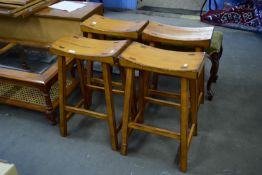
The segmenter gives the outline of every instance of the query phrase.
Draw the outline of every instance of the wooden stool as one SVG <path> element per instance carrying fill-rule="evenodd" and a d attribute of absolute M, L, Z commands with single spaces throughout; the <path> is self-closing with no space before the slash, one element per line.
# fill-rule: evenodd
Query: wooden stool
<path fill-rule="evenodd" d="M 85 37 L 92 38 L 107 40 L 114 39 L 120 39 L 137 40 L 135 41 L 141 40 L 141 37 L 142 31 L 148 23 L 148 21 L 128 21 L 112 19 L 108 18 L 98 15 L 93 15 L 93 16 L 84 21 L 81 25 L 81 29 Z M 102 81 L 98 78 L 93 77 L 93 62 L 89 61 L 88 63 L 87 72 L 87 81 L 89 82 L 98 84 L 98 83 Z M 122 68 L 117 66 L 118 65 L 113 65 L 118 67 L 122 81 L 122 83 L 118 82 L 113 82 L 113 85 L 118 85 L 119 88 L 124 89 L 123 82 L 125 81 L 124 76 L 125 78 L 125 74 Z M 89 104 L 93 103 L 92 102 L 92 91 L 89 97 Z"/>
<path fill-rule="evenodd" d="M 180 52 L 168 51 L 147 46 L 139 43 L 134 42 L 118 57 L 120 57 L 119 61 L 120 65 L 126 69 L 126 79 L 123 116 L 122 135 L 122 139 L 121 154 L 125 155 L 127 154 L 128 136 L 133 129 L 147 132 L 180 140 L 180 169 L 185 172 L 187 168 L 187 156 L 188 150 L 193 134 L 193 133 L 197 126 L 196 119 L 192 119 L 192 124 L 190 128 L 188 126 L 188 117 L 190 104 L 189 103 L 189 85 L 188 81 L 198 79 L 204 67 L 204 52 Z M 145 103 L 147 102 L 177 108 L 181 110 L 180 117 L 180 133 L 175 132 L 164 129 L 158 128 L 143 124 L 144 111 Z M 148 87 L 148 72 L 153 72 L 168 76 L 173 76 L 181 78 L 181 94 L 170 93 L 168 92 L 153 91 L 155 95 L 172 98 L 180 98 L 180 104 L 174 102 L 162 100 L 154 98 L 149 94 L 151 90 Z M 140 71 L 140 93 L 139 104 L 140 108 L 137 115 L 134 119 L 130 119 L 129 115 L 130 113 L 130 99 L 132 95 L 132 91 L 134 80 L 134 71 L 135 69 Z"/>
<path fill-rule="evenodd" d="M 214 27 L 200 27 L 196 28 L 180 27 L 162 24 L 154 22 L 150 22 L 148 26 L 145 29 L 142 34 L 142 37 L 143 41 L 147 41 L 152 46 L 157 46 L 157 44 L 168 44 L 174 46 L 176 46 L 171 50 L 176 50 L 185 51 L 185 49 L 192 51 L 201 52 L 210 47 L 211 39 Z M 199 80 L 195 83 L 199 83 L 199 89 L 204 95 L 204 72 L 202 72 Z M 153 79 L 153 83 L 156 89 L 158 76 L 154 76 Z M 192 81 L 192 86 L 196 86 Z M 203 103 L 204 101 L 204 97 L 203 95 L 202 102 Z"/>
<path fill-rule="evenodd" d="M 67 122 L 70 118 L 71 113 L 76 113 L 100 119 L 104 119 L 108 121 L 109 128 L 111 140 L 111 145 L 113 150 L 116 150 L 118 145 L 116 124 L 115 119 L 114 105 L 112 95 L 112 86 L 110 69 L 110 65 L 115 64 L 116 58 L 121 51 L 125 48 L 128 42 L 126 41 L 104 41 L 75 36 L 73 37 L 65 37 L 60 39 L 52 44 L 50 51 L 58 56 L 59 83 L 60 116 L 60 132 L 62 136 L 67 136 Z M 103 83 L 104 87 L 99 87 L 101 90 L 105 91 L 105 95 L 106 105 L 107 114 L 97 112 L 81 108 L 82 104 L 87 105 L 87 100 L 91 90 L 98 87 L 87 81 L 86 83 L 84 72 L 82 66 L 78 66 L 78 71 L 80 79 L 81 91 L 83 98 L 76 106 L 70 106 L 66 104 L 65 93 L 66 95 L 65 82 L 66 77 L 65 66 L 65 57 L 76 58 L 77 64 L 84 60 L 97 61 L 102 63 Z"/>

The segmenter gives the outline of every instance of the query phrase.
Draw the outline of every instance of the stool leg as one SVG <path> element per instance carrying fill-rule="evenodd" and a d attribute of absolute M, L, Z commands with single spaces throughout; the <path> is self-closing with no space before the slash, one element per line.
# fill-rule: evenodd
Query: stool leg
<path fill-rule="evenodd" d="M 136 93 L 135 78 L 134 80 L 133 85 L 133 90 L 131 92 L 131 99 L 130 104 L 131 102 L 130 106 L 131 104 L 131 118 L 134 119 L 136 117 L 137 113 L 137 102 L 136 104 L 137 100 Z"/>
<path fill-rule="evenodd" d="M 203 94 L 201 98 L 201 103 L 204 104 L 204 100 L 205 88 L 205 84 L 204 86 L 205 82 L 204 83 L 205 75 L 205 66 L 203 66 L 203 68 L 201 72 L 200 71 L 199 86 L 199 94 L 202 93 Z"/>
<path fill-rule="evenodd" d="M 204 82 L 204 78 L 205 74 L 204 73 L 204 68 L 200 73 L 199 80 L 198 78 L 199 82 L 198 84 L 199 86 L 199 91 L 197 91 L 198 93 L 197 97 L 199 96 L 202 91 L 203 94 L 201 100 L 202 105 L 204 102 L 204 93 L 205 93 L 204 91 L 205 87 Z M 195 52 L 203 52 L 204 50 L 204 49 L 200 47 L 196 47 L 195 50 Z M 198 101 L 197 102 L 198 104 Z"/>
<path fill-rule="evenodd" d="M 66 103 L 66 70 L 65 57 L 58 56 L 58 73 L 59 95 L 59 99 L 60 121 L 60 132 L 61 136 L 66 136 L 67 134 L 67 122 L 64 108 Z"/>
<path fill-rule="evenodd" d="M 83 65 L 83 61 L 78 59 L 76 60 L 77 64 L 77 68 L 80 81 L 80 87 L 82 96 L 84 99 L 84 105 L 86 109 L 88 106 L 88 100 L 86 94 L 85 86 L 86 82 L 85 81 L 85 77 Z"/>
<path fill-rule="evenodd" d="M 140 116 L 138 121 L 141 123 L 145 122 L 144 121 L 144 116 L 145 102 L 145 98 L 148 94 L 149 82 L 149 74 L 151 73 L 144 71 L 140 71 L 139 82 L 140 80 L 139 85 L 139 93 L 140 91 L 139 100 L 139 105 L 140 109 L 139 110 Z"/>
<path fill-rule="evenodd" d="M 198 127 L 196 126 L 198 126 L 197 117 L 197 113 L 198 109 L 197 111 L 198 101 L 198 88 L 197 81 L 195 80 L 190 80 L 190 102 L 191 106 L 190 110 L 191 116 L 191 123 L 194 124 L 195 124 L 195 129 L 193 135 L 196 136 L 197 134 Z"/>
<path fill-rule="evenodd" d="M 158 86 L 159 75 L 157 73 L 153 73 L 151 74 L 152 78 L 152 88 L 153 90 L 157 90 Z M 150 42 L 149 45 L 153 47 L 155 47 L 156 44 L 154 42 Z"/>
<path fill-rule="evenodd" d="M 122 89 L 123 87 L 123 91 L 125 87 L 125 80 L 126 76 L 125 69 L 124 68 L 119 66 L 118 68 L 120 72 L 121 82 L 123 86 Z"/>
<path fill-rule="evenodd" d="M 129 116 L 131 108 L 130 102 L 133 88 L 133 78 L 134 80 L 133 74 L 133 70 L 129 68 L 127 68 L 126 71 L 126 83 L 125 87 L 124 104 L 123 116 L 122 121 L 123 119 L 122 126 L 122 138 L 121 153 L 122 155 L 126 155 L 127 154 L 128 140 L 128 130 Z"/>
<path fill-rule="evenodd" d="M 103 63 L 102 65 L 102 69 L 103 75 L 105 92 L 106 106 L 108 117 L 108 122 L 110 134 L 111 141 L 111 145 L 113 150 L 117 150 L 118 145 L 117 132 L 116 126 L 115 115 L 114 105 L 112 93 L 112 83 L 110 71 L 110 66 L 107 64 Z"/>
<path fill-rule="evenodd" d="M 134 86 L 134 90 L 132 91 L 131 98 L 131 113 L 132 115 L 130 116 L 134 118 L 136 116 L 137 112 L 136 96 L 136 88 L 134 84 L 133 88 Z M 119 68 L 121 79 L 122 84 L 123 88 L 123 90 L 125 89 L 125 85 L 126 73 L 124 68 L 119 66 L 118 68 Z"/>
<path fill-rule="evenodd" d="M 87 61 L 87 78 L 86 82 L 89 86 L 90 85 L 92 84 L 91 80 L 92 82 L 93 72 L 93 61 Z M 87 86 L 86 91 L 87 105 L 90 106 L 92 105 L 92 90 L 88 87 Z"/>
<path fill-rule="evenodd" d="M 91 85 L 91 83 L 93 75 L 93 61 L 87 61 L 87 84 Z M 92 105 L 92 91 L 88 86 L 86 90 L 87 91 L 86 93 L 87 103 L 88 107 Z M 88 38 L 92 38 L 94 37 L 92 33 L 83 32 L 83 36 Z"/>
<path fill-rule="evenodd" d="M 152 73 L 152 88 L 153 90 L 157 90 L 158 86 L 159 75 L 156 73 Z"/>
<path fill-rule="evenodd" d="M 180 141 L 180 170 L 184 172 L 187 170 L 187 163 L 188 145 L 188 105 L 189 107 L 188 100 L 188 96 L 189 98 L 188 91 L 188 80 L 184 78 L 182 78 L 181 81 L 181 104 L 180 123 L 180 132 L 181 136 Z"/>

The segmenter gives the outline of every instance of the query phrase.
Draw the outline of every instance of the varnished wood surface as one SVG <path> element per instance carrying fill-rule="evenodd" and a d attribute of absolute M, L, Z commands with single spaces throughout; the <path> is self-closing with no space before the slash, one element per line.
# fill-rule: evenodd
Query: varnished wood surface
<path fill-rule="evenodd" d="M 17 44 L 10 42 L 12 43 L 9 43 L 2 48 L 0 48 L 0 55 L 6 52 L 15 46 Z"/>
<path fill-rule="evenodd" d="M 189 47 L 201 47 L 206 48 L 210 46 L 210 44 L 214 27 L 181 27 L 162 24 L 154 22 L 150 22 L 145 29 L 142 34 L 142 36 L 143 40 L 147 41 L 160 42 Z"/>
<path fill-rule="evenodd" d="M 0 8 L 3 7 L 1 8 L 6 8 L 10 9 L 22 7 L 20 5 L 10 4 L 0 3 Z"/>
<path fill-rule="evenodd" d="M 9 4 L 0 3 L 1 10 L 0 11 L 0 15 L 4 15 L 12 17 L 20 17 L 18 16 L 26 17 L 30 15 L 35 13 L 35 12 L 52 4 L 58 1 L 59 0 L 31 0 L 33 1 L 28 1 L 28 3 L 23 4 L 19 5 Z"/>
<path fill-rule="evenodd" d="M 119 20 L 108 18 L 98 15 L 93 15 L 93 16 L 84 21 L 81 25 L 81 30 L 84 32 L 91 33 L 95 33 L 108 35 L 128 38 L 137 39 L 139 34 L 144 28 L 147 25 L 148 21 L 129 21 Z"/>
<path fill-rule="evenodd" d="M 122 48 L 128 44 L 128 40 L 113 41 L 109 41 L 92 39 L 78 36 L 67 36 L 58 40 L 52 44 L 50 49 L 53 54 L 65 56 L 74 57 L 82 59 L 86 59 L 88 57 L 94 57 L 89 59 L 95 59 L 95 60 L 108 63 L 113 64 L 113 60 L 112 57 L 114 57 L 118 55 L 118 54 L 122 49 Z"/>
<path fill-rule="evenodd" d="M 28 86 L 33 86 L 37 87 L 42 86 L 46 86 L 48 82 L 53 81 L 57 78 L 57 71 L 58 73 L 57 66 L 58 66 L 57 63 L 55 63 L 45 72 L 42 74 L 36 74 L 28 72 L 25 72 L 14 70 L 2 68 L 0 68 L 0 79 L 4 79 L 6 80 L 18 82 L 21 84 Z M 74 60 L 71 58 L 67 58 L 66 60 L 66 64 L 69 65 Z"/>
<path fill-rule="evenodd" d="M 31 7 L 28 7 L 24 9 L 13 14 L 12 17 L 16 17 L 23 16 L 21 17 L 25 18 L 44 8 L 56 2 L 58 0 L 47 0 L 43 1 L 40 1 L 40 2 L 30 6 Z"/>
<path fill-rule="evenodd" d="M 24 5 L 34 0 L 0 0 L 0 3 L 13 4 Z"/>
<path fill-rule="evenodd" d="M 169 51 L 156 48 L 149 46 L 144 45 L 136 42 L 134 42 L 118 57 L 120 57 L 119 61 L 121 65 L 125 67 L 136 68 L 161 73 L 173 75 L 177 75 L 182 77 L 195 78 L 198 74 L 202 67 L 204 63 L 204 57 L 205 53 L 201 52 L 183 52 Z"/>
<path fill-rule="evenodd" d="M 36 14 L 26 18 L 14 18 L 6 16 L 0 16 L 0 39 L 4 42 L 16 42 L 25 45 L 29 44 L 29 45 L 33 44 L 34 45 L 39 43 L 42 45 L 46 45 L 53 42 L 66 35 L 81 35 L 80 24 L 83 20 L 94 14 L 103 14 L 103 8 L 101 3 L 98 8 L 92 8 L 92 3 L 87 3 L 87 8 L 91 10 L 85 11 L 79 9 L 71 13 L 72 17 L 70 15 L 66 16 L 65 13 L 70 14 L 61 10 L 57 10 L 48 8 L 47 11 L 43 10 Z M 80 15 L 72 15 L 76 13 Z"/>
<path fill-rule="evenodd" d="M 50 18 L 54 18 L 67 19 L 81 21 L 89 17 L 95 13 L 93 12 L 98 12 L 98 14 L 103 14 L 103 5 L 100 3 L 87 2 L 75 1 L 76 2 L 86 4 L 86 6 L 82 8 L 76 10 L 69 13 L 70 12 L 54 9 L 48 7 L 36 13 L 35 16 Z"/>
<path fill-rule="evenodd" d="M 32 1 L 24 5 L 20 6 L 19 7 L 12 10 L 12 13 L 15 13 L 29 7 L 40 2 L 42 2 L 42 0 L 36 0 Z"/>

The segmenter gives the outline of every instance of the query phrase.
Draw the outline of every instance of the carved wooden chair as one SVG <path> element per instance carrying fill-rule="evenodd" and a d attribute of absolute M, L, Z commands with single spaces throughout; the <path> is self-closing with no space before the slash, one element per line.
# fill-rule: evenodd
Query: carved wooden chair
<path fill-rule="evenodd" d="M 75 37 L 65 37 L 60 39 L 52 44 L 50 51 L 58 56 L 59 83 L 60 117 L 60 132 L 62 136 L 67 136 L 67 122 L 69 121 L 71 113 L 76 113 L 100 119 L 104 119 L 108 121 L 109 128 L 111 140 L 111 145 L 113 150 L 116 150 L 118 145 L 117 132 L 113 99 L 112 94 L 112 83 L 111 78 L 110 65 L 116 64 L 118 54 L 127 46 L 128 42 L 127 40 L 115 41 L 105 41 L 92 39 L 81 37 L 73 36 Z M 69 106 L 66 102 L 65 93 L 66 95 L 65 82 L 66 75 L 65 68 L 65 57 L 75 58 L 78 65 L 78 72 L 80 79 L 80 83 L 81 91 L 83 99 L 75 106 Z M 92 61 L 96 61 L 102 63 L 102 69 L 103 77 L 102 81 L 103 87 L 94 85 L 90 81 L 86 80 L 86 76 L 83 70 L 83 64 L 81 63 L 83 60 Z M 105 92 L 106 108 L 107 114 L 101 113 L 86 109 L 90 105 L 88 100 L 91 93 L 90 92 L 95 89 L 103 90 Z M 123 91 L 114 91 L 117 93 L 123 93 Z M 80 107 L 84 104 L 85 109 Z"/>
<path fill-rule="evenodd" d="M 199 79 L 204 68 L 204 57 L 205 53 L 201 52 L 177 52 L 164 50 L 134 42 L 119 56 L 119 64 L 126 69 L 126 79 L 123 116 L 122 135 L 122 139 L 121 154 L 126 155 L 127 153 L 128 141 L 128 137 L 131 132 L 134 129 L 171 138 L 178 139 L 180 142 L 180 169 L 185 172 L 187 168 L 187 159 L 188 149 L 192 138 L 196 131 L 197 125 L 197 121 L 196 116 L 191 116 L 191 124 L 190 128 L 188 122 L 189 108 L 193 101 L 189 102 L 189 81 Z M 145 103 L 147 102 L 180 109 L 180 133 L 164 129 L 151 126 L 144 124 L 144 117 Z M 149 72 L 152 72 L 167 76 L 179 77 L 181 80 L 181 94 L 173 93 L 150 89 L 149 84 Z M 130 100 L 132 96 L 132 90 L 134 83 L 134 70 L 139 70 L 140 79 L 139 106 L 140 107 L 137 114 L 134 118 L 130 118 Z M 180 103 L 155 98 L 158 96 L 170 98 L 179 98 Z"/>
<path fill-rule="evenodd" d="M 210 77 L 208 81 L 207 89 L 208 99 L 212 99 L 214 93 L 211 89 L 211 83 L 216 76 L 218 68 L 216 59 L 214 58 L 215 53 L 220 53 L 220 57 L 222 53 L 222 44 L 221 33 L 217 32 L 213 32 L 214 27 L 196 27 L 192 28 L 186 27 L 180 27 L 162 24 L 154 22 L 150 22 L 143 32 L 142 39 L 147 42 L 151 45 L 157 47 L 162 47 L 159 45 L 171 45 L 175 47 L 169 48 L 173 50 L 190 51 L 206 51 L 210 56 L 208 57 L 212 63 L 211 73 Z M 199 81 L 202 83 L 199 87 L 204 93 L 204 80 Z M 154 85 L 156 89 L 157 84 L 157 80 L 158 76 L 154 76 Z M 201 78 L 204 79 L 204 73 Z"/>

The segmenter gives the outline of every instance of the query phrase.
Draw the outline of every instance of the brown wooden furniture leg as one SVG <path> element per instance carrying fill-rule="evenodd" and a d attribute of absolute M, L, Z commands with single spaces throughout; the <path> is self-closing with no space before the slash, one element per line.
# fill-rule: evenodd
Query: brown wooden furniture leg
<path fill-rule="evenodd" d="M 151 73 L 152 83 L 151 87 L 152 85 L 151 89 L 156 90 L 157 90 L 158 86 L 159 75 L 156 73 Z M 156 44 L 154 42 L 150 42 L 149 45 L 153 47 L 155 47 Z"/>
<path fill-rule="evenodd" d="M 82 96 L 84 99 L 84 107 L 87 108 L 89 107 L 89 102 L 88 100 L 86 91 L 85 86 L 86 82 L 84 81 L 86 80 L 84 72 L 83 61 L 78 59 L 76 60 L 77 64 L 78 73 L 80 81 L 80 87 Z"/>
<path fill-rule="evenodd" d="M 58 56 L 58 70 L 59 74 L 58 74 L 59 92 L 59 100 L 60 106 L 59 104 L 60 118 L 60 132 L 61 136 L 66 136 L 67 134 L 67 121 L 65 112 L 66 94 L 66 69 L 65 58 L 61 56 Z"/>
<path fill-rule="evenodd" d="M 197 128 L 198 124 L 197 120 L 198 104 L 198 95 L 197 97 L 198 88 L 197 81 L 195 80 L 190 80 L 190 85 L 189 83 L 190 91 L 190 98 L 191 106 L 190 110 L 191 122 L 193 124 L 195 124 L 194 136 L 197 136 L 198 129 Z"/>
<path fill-rule="evenodd" d="M 212 88 L 212 84 L 214 81 L 215 83 L 218 78 L 217 72 L 218 73 L 220 57 L 221 57 L 223 51 L 223 47 L 221 47 L 221 49 L 219 53 L 215 52 L 208 57 L 211 62 L 212 63 L 210 72 L 210 76 L 207 83 L 207 94 L 208 100 L 212 101 L 215 92 L 214 91 Z"/>
<path fill-rule="evenodd" d="M 118 146 L 117 132 L 116 127 L 115 115 L 113 98 L 112 91 L 112 83 L 110 69 L 110 65 L 108 64 L 103 63 L 102 65 L 102 69 L 104 82 L 105 96 L 106 102 L 106 106 L 108 117 L 108 123 L 110 134 L 111 141 L 111 145 L 113 150 L 117 150 Z"/>
<path fill-rule="evenodd" d="M 45 111 L 48 121 L 51 123 L 49 124 L 55 125 L 56 123 L 56 117 L 53 107 L 52 102 L 50 96 L 50 88 L 52 87 L 48 87 L 48 88 L 39 89 L 43 92 L 45 98 L 46 108 L 46 113 Z"/>
<path fill-rule="evenodd" d="M 140 109 L 141 108 L 138 115 L 140 115 L 138 120 L 141 124 L 142 123 L 144 122 L 144 118 L 145 102 L 145 97 L 148 96 L 149 82 L 149 78 L 150 72 L 145 71 L 141 71 L 140 84 L 140 92 L 141 92 L 139 101 L 140 105 Z M 158 77 L 157 73 L 156 75 L 155 73 L 156 77 Z"/>
<path fill-rule="evenodd" d="M 198 88 L 197 95 L 198 93 L 197 103 L 197 105 L 199 101 L 198 99 L 202 92 L 201 101 L 201 103 L 204 104 L 204 97 L 205 91 L 204 93 L 205 85 L 205 78 L 204 69 L 202 69 L 202 72 L 201 70 L 197 85 L 200 86 L 196 88 Z M 200 47 L 196 47 L 195 50 L 195 52 L 203 52 L 204 50 L 204 49 Z"/>
<path fill-rule="evenodd" d="M 127 67 L 126 72 L 126 84 L 125 88 L 124 105 L 123 116 L 122 121 L 123 119 L 122 128 L 122 138 L 121 153 L 122 155 L 126 155 L 127 154 L 128 140 L 128 130 L 129 116 L 131 108 L 129 107 L 131 107 L 130 103 L 131 97 L 132 92 L 131 92 L 133 89 L 133 83 L 134 79 L 133 74 L 133 69 L 128 69 Z"/>
<path fill-rule="evenodd" d="M 93 61 L 87 60 L 87 84 L 91 85 L 92 84 L 93 72 Z M 91 88 L 87 87 L 87 89 L 85 90 L 87 90 L 86 94 L 87 102 L 88 107 L 92 105 L 92 92 L 93 92 Z M 91 33 L 83 32 L 83 35 L 84 37 L 93 38 L 93 34 Z"/>
<path fill-rule="evenodd" d="M 182 78 L 181 81 L 181 104 L 180 123 L 180 132 L 181 136 L 180 141 L 180 167 L 181 171 L 186 172 L 187 168 L 188 141 L 188 96 L 189 98 L 188 89 L 188 80 L 184 78 Z"/>
<path fill-rule="evenodd" d="M 93 70 L 93 61 L 87 61 L 87 84 L 91 85 L 92 84 Z M 87 103 L 88 107 L 92 105 L 92 89 L 88 87 L 86 89 L 86 93 Z"/>

